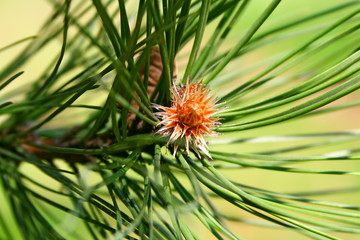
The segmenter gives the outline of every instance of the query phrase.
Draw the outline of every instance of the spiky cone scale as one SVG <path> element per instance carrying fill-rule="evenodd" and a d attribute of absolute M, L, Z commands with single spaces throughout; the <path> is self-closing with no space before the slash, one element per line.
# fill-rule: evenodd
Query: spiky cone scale
<path fill-rule="evenodd" d="M 173 84 L 171 88 L 172 98 L 170 107 L 161 106 L 157 104 L 153 104 L 154 108 L 160 111 L 154 114 L 160 119 L 161 128 L 156 132 L 164 136 L 169 136 L 168 144 L 173 143 L 177 140 L 183 138 L 185 141 L 187 154 L 189 154 L 189 148 L 191 148 L 200 156 L 197 147 L 211 159 L 211 158 L 204 136 L 218 136 L 217 132 L 210 130 L 221 125 L 218 118 L 212 116 L 220 111 L 217 108 L 215 96 L 210 95 L 210 89 L 206 86 L 202 86 L 201 82 L 190 84 L 189 80 L 185 86 Z M 177 144 L 174 144 L 174 156 L 175 156 L 178 146 Z"/>

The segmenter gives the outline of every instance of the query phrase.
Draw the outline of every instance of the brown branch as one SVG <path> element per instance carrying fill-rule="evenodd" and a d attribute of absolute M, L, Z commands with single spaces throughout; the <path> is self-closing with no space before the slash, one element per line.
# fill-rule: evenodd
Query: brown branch
<path fill-rule="evenodd" d="M 35 143 L 39 145 L 50 146 L 89 149 L 98 148 L 102 146 L 109 146 L 116 141 L 111 131 L 102 135 L 98 135 L 84 143 L 79 143 L 78 139 L 72 138 L 83 128 L 75 127 L 62 137 L 58 139 L 43 138 L 35 132 L 30 133 L 21 139 L 26 142 Z M 49 161 L 51 161 L 56 158 L 63 159 L 71 163 L 78 163 L 95 162 L 94 156 L 84 155 L 79 155 L 60 153 L 53 152 L 38 148 L 37 147 L 25 144 L 21 144 L 22 147 L 32 154 L 39 158 Z M 147 92 L 148 98 L 152 95 L 160 79 L 163 72 L 163 65 L 159 47 L 156 46 L 151 48 Z M 137 118 L 136 114 L 129 111 L 127 118 L 127 125 L 128 133 L 135 133 L 143 132 L 146 127 L 145 122 Z M 143 83 L 144 82 L 145 74 L 145 64 L 143 64 L 138 72 Z M 139 106 L 133 98 L 130 103 L 139 111 Z M 177 70 L 175 60 L 174 62 L 174 71 L 173 77 L 176 78 Z M 17 131 L 24 131 L 30 127 L 23 127 Z M 121 109 L 120 105 L 117 106 Z"/>

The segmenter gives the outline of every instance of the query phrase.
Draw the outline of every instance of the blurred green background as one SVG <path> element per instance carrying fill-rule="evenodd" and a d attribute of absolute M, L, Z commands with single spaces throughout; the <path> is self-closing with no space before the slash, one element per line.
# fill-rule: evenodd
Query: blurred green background
<path fill-rule="evenodd" d="M 277 172 L 255 169 L 245 169 L 240 172 L 229 170 L 223 173 L 230 178 L 241 179 L 241 183 L 275 191 L 288 193 L 295 192 L 305 192 L 359 185 L 359 176 L 340 176 L 302 174 Z M 46 0 L 0 0 L 0 48 L 27 37 L 36 35 L 52 10 L 52 6 Z M 341 131 L 357 129 L 360 118 L 359 108 L 357 107 L 326 115 L 291 121 L 273 126 L 241 132 L 241 138 L 258 136 L 279 135 L 333 131 Z M 297 17 L 315 12 L 346 1 L 306 0 L 301 1 L 293 0 L 284 0 L 271 17 L 272 22 L 288 21 Z M 305 237 L 289 230 L 256 226 L 248 224 L 229 223 L 229 227 L 239 236 L 245 239 L 304 239 Z M 34 79 L 39 75 L 48 61 L 59 52 L 60 40 L 57 45 L 52 43 L 36 56 L 31 62 L 23 66 L 25 73 L 16 84 L 24 84 Z M 268 57 L 281 52 L 302 41 L 302 37 L 296 37 L 271 47 L 255 52 L 243 59 L 241 64 L 248 66 Z M 233 31 L 230 39 L 236 41 L 270 1 L 266 0 L 253 0 L 250 5 L 245 16 L 241 21 L 241 26 L 238 26 L 239 32 Z M 328 169 L 360 171 L 360 165 L 355 161 L 344 164 L 340 161 L 334 161 L 325 166 L 319 162 L 296 165 L 300 168 Z M 358 193 L 348 193 L 340 195 L 326 196 L 327 201 L 339 202 L 352 205 L 360 205 L 360 198 Z M 279 142 L 270 144 L 256 143 L 241 144 L 241 152 L 260 152 L 276 148 Z M 0 57 L 0 69 L 5 65 L 26 46 L 27 41 L 17 46 L 1 52 Z M 252 216 L 247 216 L 241 209 L 235 209 L 231 205 L 219 200 L 217 203 L 219 208 L 225 213 L 236 213 L 240 216 L 257 220 Z M 203 227 L 196 220 L 193 224 L 194 230 L 198 229 L 199 234 L 204 239 L 212 239 L 205 231 L 202 235 Z M 35 174 L 47 181 L 47 177 L 38 172 L 34 167 L 23 165 L 23 171 Z M 327 149 L 319 149 L 295 152 L 300 155 L 311 154 L 327 151 Z M 218 145 L 211 148 L 234 151 L 237 146 Z M 0 204 L 0 212 L 9 212 L 9 221 L 13 221 L 10 212 L 6 204 Z M 345 142 L 343 145 L 327 147 L 329 151 L 340 150 L 347 147 Z M 355 235 L 335 234 L 345 239 L 359 239 Z M 187 53 L 185 49 L 179 57 L 180 66 L 179 72 L 183 72 L 181 61 Z M 281 142 L 282 147 L 300 143 L 296 142 Z M 356 93 L 345 98 L 357 99 L 360 94 Z M 15 83 L 7 91 L 17 89 Z M 323 200 L 322 196 L 317 196 L 316 199 Z M 5 201 L 0 195 L 0 203 Z M 219 92 L 227 90 L 220 87 Z M 326 21 L 325 18 L 318 21 Z M 264 29 L 269 26 L 265 24 Z M 219 140 L 226 137 L 220 137 Z M 63 215 L 58 217 L 67 217 Z"/>

